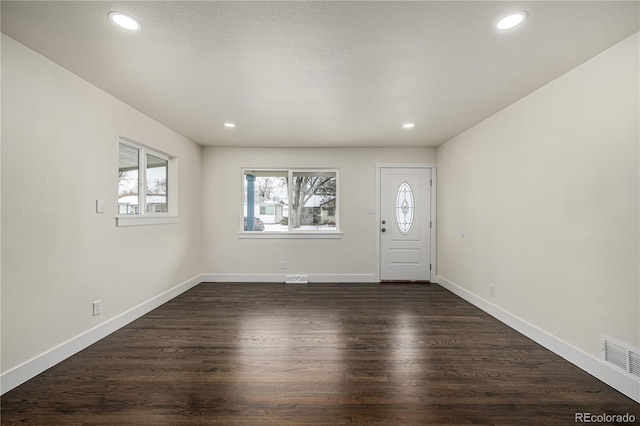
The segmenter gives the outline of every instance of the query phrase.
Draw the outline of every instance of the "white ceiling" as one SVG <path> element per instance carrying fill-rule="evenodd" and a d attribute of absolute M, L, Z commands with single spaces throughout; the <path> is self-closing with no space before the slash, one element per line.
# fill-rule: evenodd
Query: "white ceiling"
<path fill-rule="evenodd" d="M 258 2 L 168 1 L 107 2 L 97 1 L 1 1 L 1 31 L 199 144 L 221 146 L 437 146 L 639 30 L 639 2 L 584 1 L 496 2 L 467 1 L 449 2 Z M 132 34 L 114 26 L 106 16 L 112 10 L 130 13 L 142 23 L 142 29 Z M 529 16 L 521 28 L 503 33 L 494 28 L 498 19 L 513 10 L 525 10 Z M 402 122 L 415 121 L 415 129 L 402 129 Z M 237 123 L 235 130 L 222 127 L 225 120 Z"/>

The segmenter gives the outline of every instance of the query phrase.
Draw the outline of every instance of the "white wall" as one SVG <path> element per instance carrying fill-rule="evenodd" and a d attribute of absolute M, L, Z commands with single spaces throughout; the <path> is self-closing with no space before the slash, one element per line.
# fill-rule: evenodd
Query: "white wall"
<path fill-rule="evenodd" d="M 230 278 L 250 274 L 265 275 L 302 274 L 339 276 L 341 280 L 367 281 L 373 279 L 376 273 L 375 240 L 377 228 L 374 215 L 368 213 L 368 208 L 375 208 L 375 163 L 396 162 L 435 162 L 435 148 L 366 148 L 282 149 L 227 148 L 203 148 L 203 229 L 204 233 L 203 270 L 204 274 L 216 274 L 222 280 Z M 242 210 L 242 167 L 257 168 L 339 168 L 339 193 L 340 225 L 344 235 L 341 239 L 315 240 L 238 239 Z M 280 261 L 285 261 L 288 268 L 284 271 L 280 269 Z M 326 276 L 317 280 L 332 280 Z"/>
<path fill-rule="evenodd" d="M 636 348 L 640 347 L 639 201 L 639 46 L 636 34 L 438 148 L 438 273 L 442 278 L 578 349 L 594 357 L 600 357 L 600 336 L 610 336 Z M 495 299 L 489 293 L 489 284 L 496 287 Z"/>
<path fill-rule="evenodd" d="M 200 274 L 201 212 L 201 148 L 188 140 L 9 38 L 2 35 L 2 352 L 2 374 Z M 118 136 L 124 136 L 179 157 L 179 224 L 116 228 L 118 148 Z M 103 315 L 92 317 L 92 303 L 96 300 L 102 300 Z M 95 214 L 95 199 L 105 200 L 105 214 Z"/>

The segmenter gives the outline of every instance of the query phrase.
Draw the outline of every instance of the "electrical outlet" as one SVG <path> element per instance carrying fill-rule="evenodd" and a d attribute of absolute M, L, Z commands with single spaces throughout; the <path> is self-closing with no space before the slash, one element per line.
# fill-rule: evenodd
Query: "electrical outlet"
<path fill-rule="evenodd" d="M 490 292 L 490 296 L 493 297 L 495 297 L 495 287 L 494 285 L 490 285 L 489 288 Z"/>
<path fill-rule="evenodd" d="M 94 302 L 93 303 L 93 316 L 97 316 L 101 314 L 101 301 L 99 300 Z"/>
<path fill-rule="evenodd" d="M 286 270 L 286 265 L 285 261 L 281 261 L 280 265 L 280 269 L 284 270 L 285 268 Z"/>

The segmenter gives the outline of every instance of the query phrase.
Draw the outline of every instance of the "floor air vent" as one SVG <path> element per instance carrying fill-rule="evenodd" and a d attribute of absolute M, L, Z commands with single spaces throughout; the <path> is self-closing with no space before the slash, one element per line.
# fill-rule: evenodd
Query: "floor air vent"
<path fill-rule="evenodd" d="M 626 347 L 618 342 L 615 343 L 608 339 L 604 339 L 602 348 L 604 360 L 640 378 L 640 354 Z"/>
<path fill-rule="evenodd" d="M 308 275 L 286 275 L 285 283 L 290 284 L 308 284 L 308 279 L 309 281 Z"/>

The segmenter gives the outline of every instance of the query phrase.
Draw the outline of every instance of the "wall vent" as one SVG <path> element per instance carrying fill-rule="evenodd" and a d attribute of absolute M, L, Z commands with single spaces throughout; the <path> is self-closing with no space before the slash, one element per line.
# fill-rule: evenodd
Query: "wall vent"
<path fill-rule="evenodd" d="M 619 342 L 614 341 L 608 338 L 603 339 L 602 351 L 604 360 L 640 378 L 640 353 L 637 352 L 627 347 L 623 344 Z"/>
<path fill-rule="evenodd" d="M 640 377 L 640 354 L 636 353 L 632 351 L 629 351 L 629 372 L 634 375 Z"/>
<path fill-rule="evenodd" d="M 309 279 L 308 275 L 286 275 L 286 279 L 285 280 L 286 284 L 308 284 Z"/>
<path fill-rule="evenodd" d="M 609 362 L 627 371 L 627 350 L 623 347 L 613 343 L 605 339 L 604 344 L 604 359 Z"/>

